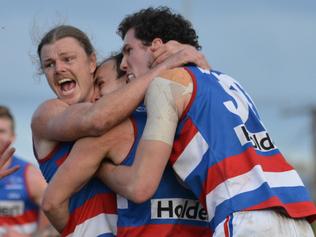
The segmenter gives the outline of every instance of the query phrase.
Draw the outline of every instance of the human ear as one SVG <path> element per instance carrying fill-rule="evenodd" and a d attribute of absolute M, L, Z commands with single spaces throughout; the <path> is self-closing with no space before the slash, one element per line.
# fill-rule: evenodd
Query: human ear
<path fill-rule="evenodd" d="M 90 73 L 93 74 L 95 72 L 96 68 L 96 54 L 94 53 L 92 53 L 89 58 L 90 58 L 90 63 L 89 68 L 90 66 L 89 70 L 90 68 Z"/>
<path fill-rule="evenodd" d="M 151 46 L 150 47 L 151 50 L 154 51 L 161 47 L 163 44 L 163 40 L 162 42 L 161 38 L 155 38 L 152 42 Z"/>

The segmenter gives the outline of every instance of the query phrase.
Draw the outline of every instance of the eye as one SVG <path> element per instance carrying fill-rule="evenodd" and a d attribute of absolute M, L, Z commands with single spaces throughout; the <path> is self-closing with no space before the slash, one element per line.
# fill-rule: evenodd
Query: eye
<path fill-rule="evenodd" d="M 131 53 L 132 49 L 130 46 L 126 46 L 123 51 L 123 52 L 125 55 L 129 55 Z"/>
<path fill-rule="evenodd" d="M 55 64 L 52 62 L 45 62 L 43 66 L 45 67 L 43 68 L 53 68 Z"/>
<path fill-rule="evenodd" d="M 100 91 L 104 85 L 104 81 L 98 78 L 96 81 L 96 86 L 97 86 Z"/>
<path fill-rule="evenodd" d="M 67 56 L 69 57 L 65 57 L 64 60 L 64 61 L 68 63 L 72 62 L 75 58 L 74 56 Z"/>
<path fill-rule="evenodd" d="M 132 48 L 130 46 L 127 50 L 127 54 L 130 54 L 132 50 Z"/>

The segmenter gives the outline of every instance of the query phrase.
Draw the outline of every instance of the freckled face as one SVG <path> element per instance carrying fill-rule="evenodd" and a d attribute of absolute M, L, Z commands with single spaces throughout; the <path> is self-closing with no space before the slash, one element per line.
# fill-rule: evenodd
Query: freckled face
<path fill-rule="evenodd" d="M 90 101 L 93 95 L 94 82 L 93 75 L 96 65 L 95 55 L 87 55 L 84 49 L 76 39 L 71 37 L 66 37 L 53 42 L 54 43 L 44 45 L 41 51 L 41 62 L 44 73 L 51 88 L 60 100 L 61 99 L 67 103 L 72 104 L 84 101 Z"/>

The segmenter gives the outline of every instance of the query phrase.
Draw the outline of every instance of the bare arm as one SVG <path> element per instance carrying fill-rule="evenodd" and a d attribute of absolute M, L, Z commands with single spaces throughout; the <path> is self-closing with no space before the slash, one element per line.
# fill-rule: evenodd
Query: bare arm
<path fill-rule="evenodd" d="M 141 203 L 149 199 L 155 192 L 159 184 L 165 167 L 171 152 L 171 146 L 163 142 L 142 140 L 139 145 L 135 160 L 132 166 L 127 166 L 121 165 L 117 166 L 110 163 L 102 163 L 97 173 L 98 177 L 115 192 L 136 203 Z"/>
<path fill-rule="evenodd" d="M 160 66 L 153 69 L 145 75 L 132 81 L 124 87 L 114 92 L 103 97 L 93 104 L 88 102 L 76 104 L 70 106 L 63 102 L 57 99 L 48 101 L 42 104 L 34 114 L 32 120 L 32 130 L 35 137 L 56 141 L 71 141 L 86 136 L 99 136 L 115 125 L 119 123 L 133 111 L 143 98 L 147 88 L 152 79 L 165 66 Z"/>
<path fill-rule="evenodd" d="M 137 203 L 144 202 L 152 196 L 156 190 L 159 184 L 165 167 L 170 156 L 177 123 L 180 116 L 184 110 L 187 98 L 192 94 L 185 94 L 186 88 L 178 83 L 165 83 L 163 79 L 156 82 L 151 85 L 146 96 L 146 105 L 148 116 L 144 132 L 136 153 L 136 157 L 132 166 L 116 166 L 109 164 L 102 164 L 98 172 L 98 176 L 114 191 Z"/>
<path fill-rule="evenodd" d="M 8 169 L 1 169 L 4 165 L 12 156 L 15 151 L 15 148 L 9 147 L 10 145 L 10 143 L 6 143 L 3 147 L 0 148 L 0 179 L 1 179 L 6 176 L 11 174 L 20 168 L 18 167 L 20 166 L 15 166 Z"/>
<path fill-rule="evenodd" d="M 210 67 L 202 54 L 193 47 L 189 45 L 183 45 L 175 41 L 171 41 L 161 47 L 154 53 L 156 60 L 152 69 L 144 75 L 132 81 L 126 86 L 103 97 L 93 104 L 87 102 L 76 104 L 71 106 L 57 99 L 46 101 L 36 111 L 33 116 L 31 125 L 34 137 L 48 140 L 59 141 L 72 141 L 85 136 L 99 136 L 117 124 L 118 124 L 132 112 L 144 97 L 146 90 L 153 78 L 163 71 L 189 62 L 193 62 L 203 68 L 209 69 Z"/>
<path fill-rule="evenodd" d="M 65 161 L 60 167 L 49 184 L 44 195 L 42 206 L 45 212 L 56 228 L 60 231 L 64 228 L 69 218 L 68 205 L 69 198 L 83 186 L 95 173 L 104 158 L 110 156 L 110 150 L 116 150 L 120 149 L 120 151 L 113 151 L 119 153 L 128 153 L 129 149 L 132 144 L 132 137 L 133 137 L 131 124 L 129 121 L 125 121 L 102 136 L 96 137 L 88 137 L 78 140 L 73 147 L 69 155 Z M 124 148 L 116 147 L 121 144 L 125 144 L 124 139 L 129 136 L 130 137 L 128 145 Z M 123 158 L 122 154 L 119 158 Z"/>
<path fill-rule="evenodd" d="M 93 176 L 104 156 L 103 150 L 99 149 L 102 147 L 98 141 L 102 136 L 100 137 L 89 137 L 78 140 L 73 147 L 70 154 L 65 161 L 59 168 L 50 182 L 44 195 L 42 206 L 43 210 L 57 230 L 61 232 L 67 224 L 69 216 L 68 207 L 68 203 L 71 196 L 77 191 Z"/>
<path fill-rule="evenodd" d="M 33 165 L 29 165 L 26 171 L 26 179 L 28 191 L 32 200 L 40 207 L 41 205 L 42 200 L 44 192 L 47 186 L 47 184 L 39 169 L 35 168 Z M 35 234 L 39 234 L 42 233 L 51 228 L 51 225 L 48 220 L 44 213 L 40 210 L 38 222 L 38 226 Z"/>
<path fill-rule="evenodd" d="M 133 80 L 128 84 L 120 89 L 113 92 L 103 97 L 93 104 L 88 102 L 75 104 L 70 106 L 63 102 L 57 99 L 44 102 L 34 113 L 31 124 L 33 135 L 36 139 L 42 139 L 56 141 L 72 141 L 85 136 L 100 136 L 114 126 L 118 124 L 132 112 L 138 105 L 144 97 L 145 92 L 153 78 L 158 75 L 161 71 L 180 65 L 179 59 L 182 57 L 180 52 L 170 57 L 162 63 L 157 65 L 148 72 L 142 76 Z"/>

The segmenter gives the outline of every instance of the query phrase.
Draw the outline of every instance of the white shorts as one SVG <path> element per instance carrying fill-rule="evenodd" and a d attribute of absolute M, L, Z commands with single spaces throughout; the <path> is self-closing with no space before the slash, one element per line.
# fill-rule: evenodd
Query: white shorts
<path fill-rule="evenodd" d="M 260 210 L 256 211 L 248 211 L 238 212 L 234 213 L 228 217 L 216 227 L 213 237 L 314 237 L 313 231 L 310 225 L 307 220 L 303 219 L 293 219 L 286 216 L 275 211 L 271 210 Z"/>

